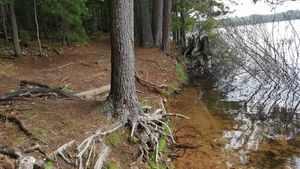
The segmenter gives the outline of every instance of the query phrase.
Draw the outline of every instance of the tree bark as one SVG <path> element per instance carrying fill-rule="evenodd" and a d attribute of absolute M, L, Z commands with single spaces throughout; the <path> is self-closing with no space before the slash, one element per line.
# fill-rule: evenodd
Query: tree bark
<path fill-rule="evenodd" d="M 169 39 L 170 29 L 171 17 L 171 13 L 172 1 L 170 0 L 163 0 L 163 33 L 161 50 L 165 53 L 168 54 L 170 53 L 170 44 Z"/>
<path fill-rule="evenodd" d="M 37 39 L 39 50 L 39 55 L 42 56 L 42 50 L 40 38 L 39 27 L 37 15 L 36 2 L 36 0 L 33 0 L 34 4 L 34 14 L 35 18 L 36 28 Z"/>
<path fill-rule="evenodd" d="M 7 31 L 6 22 L 6 15 L 3 5 L 1 5 L 2 18 L 4 33 L 4 37 L 7 42 L 8 39 Z"/>
<path fill-rule="evenodd" d="M 108 101 L 112 103 L 114 116 L 123 117 L 129 117 L 129 111 L 131 116 L 135 116 L 134 115 L 138 106 L 138 100 L 135 87 L 134 66 L 134 33 L 133 0 L 111 0 L 111 54 L 112 58 L 111 62 L 112 67 L 111 78 L 111 89 Z"/>
<path fill-rule="evenodd" d="M 140 18 L 141 24 L 140 22 L 141 28 L 141 33 L 142 35 L 140 41 L 142 47 L 145 48 L 149 48 L 153 47 L 153 36 L 151 23 L 150 6 L 150 0 L 139 0 L 140 13 L 141 19 Z"/>
<path fill-rule="evenodd" d="M 13 38 L 13 44 L 15 55 L 15 57 L 21 57 L 22 55 L 21 49 L 19 43 L 18 29 L 15 15 L 14 6 L 14 0 L 10 0 L 10 6 L 9 4 L 10 9 L 10 13 L 12 26 Z"/>
<path fill-rule="evenodd" d="M 153 29 L 154 41 L 155 47 L 159 47 L 158 48 L 162 45 L 162 34 L 163 10 L 163 1 L 161 0 L 153 0 L 153 23 L 152 21 Z"/>

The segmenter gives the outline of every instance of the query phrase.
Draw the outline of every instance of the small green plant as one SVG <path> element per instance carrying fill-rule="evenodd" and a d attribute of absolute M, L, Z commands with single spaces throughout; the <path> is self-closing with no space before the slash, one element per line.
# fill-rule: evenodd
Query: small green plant
<path fill-rule="evenodd" d="M 61 87 L 61 89 L 65 92 L 67 93 L 72 92 L 72 91 L 69 85 L 67 84 Z"/>
<path fill-rule="evenodd" d="M 106 141 L 105 141 L 107 145 L 115 147 L 119 145 L 121 142 L 121 137 L 119 133 L 120 132 L 115 132 L 111 133 L 107 138 Z"/>
<path fill-rule="evenodd" d="M 47 161 L 45 167 L 45 169 L 53 169 L 54 167 L 53 162 L 49 161 Z"/>
<path fill-rule="evenodd" d="M 107 162 L 105 166 L 105 169 L 120 169 L 120 168 L 119 164 L 115 161 L 110 160 L 110 161 Z"/>

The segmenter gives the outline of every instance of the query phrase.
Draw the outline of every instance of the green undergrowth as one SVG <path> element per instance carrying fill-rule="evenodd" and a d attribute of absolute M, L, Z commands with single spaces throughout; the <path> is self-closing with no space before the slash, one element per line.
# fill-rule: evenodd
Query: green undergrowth
<path fill-rule="evenodd" d="M 104 169 L 120 169 L 120 167 L 118 163 L 116 161 L 110 160 L 111 161 L 107 161 L 104 167 Z"/>
<path fill-rule="evenodd" d="M 181 55 L 178 59 L 176 66 L 176 75 L 179 81 L 168 85 L 168 88 L 163 93 L 164 96 L 170 96 L 180 90 L 181 90 L 182 87 L 188 83 L 188 76 L 186 70 L 186 66 L 188 63 L 189 62 L 186 57 L 182 56 Z"/>
<path fill-rule="evenodd" d="M 167 128 L 165 127 L 162 135 L 160 139 L 158 144 L 159 155 L 160 153 L 163 159 L 167 159 L 171 152 L 171 150 L 169 148 L 167 139 L 169 134 L 170 134 Z M 147 159 L 148 168 L 151 169 L 167 169 L 168 167 L 165 163 L 160 161 L 161 162 L 156 163 L 155 160 L 155 152 L 151 152 Z M 166 123 L 170 126 L 171 126 L 171 121 L 167 121 Z"/>

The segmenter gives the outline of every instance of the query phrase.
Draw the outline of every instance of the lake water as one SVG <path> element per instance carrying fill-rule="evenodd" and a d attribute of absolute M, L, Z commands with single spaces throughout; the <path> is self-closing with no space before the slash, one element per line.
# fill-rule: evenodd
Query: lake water
<path fill-rule="evenodd" d="M 290 22 L 270 23 L 252 26 L 236 27 L 234 30 L 230 28 L 220 30 L 227 45 L 223 46 L 219 44 L 220 49 L 216 52 L 225 52 L 226 54 L 213 59 L 213 68 L 210 76 L 192 76 L 190 86 L 180 95 L 174 98 L 169 105 L 169 109 L 193 117 L 188 121 L 175 123 L 175 128 L 179 129 L 179 143 L 202 145 L 198 148 L 192 149 L 178 149 L 178 158 L 175 163 L 178 169 L 184 166 L 188 168 L 286 168 L 300 169 L 300 77 L 300 39 L 298 35 L 300 31 L 300 20 Z M 192 138 L 184 133 L 194 133 Z"/>

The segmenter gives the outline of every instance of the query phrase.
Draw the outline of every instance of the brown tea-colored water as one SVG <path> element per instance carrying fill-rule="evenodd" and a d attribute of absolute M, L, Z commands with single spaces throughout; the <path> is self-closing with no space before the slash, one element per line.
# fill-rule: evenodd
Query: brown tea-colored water
<path fill-rule="evenodd" d="M 239 123 L 225 113 L 229 106 L 221 102 L 219 93 L 211 90 L 207 91 L 200 87 L 190 87 L 183 90 L 181 94 L 169 100 L 167 107 L 169 112 L 176 113 L 180 113 L 189 116 L 191 119 L 183 120 L 176 120 L 173 125 L 177 137 L 177 141 L 181 146 L 175 149 L 174 154 L 175 158 L 174 162 L 177 169 L 190 169 L 229 168 L 295 168 L 300 167 L 300 136 L 288 139 L 272 139 L 264 138 L 263 132 L 256 126 L 239 131 L 236 127 Z M 230 103 L 230 107 L 234 107 L 236 103 Z"/>

